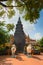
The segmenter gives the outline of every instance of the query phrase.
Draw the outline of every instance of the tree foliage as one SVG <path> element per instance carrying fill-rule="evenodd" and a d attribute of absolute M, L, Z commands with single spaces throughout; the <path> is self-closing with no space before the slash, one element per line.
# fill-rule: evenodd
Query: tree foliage
<path fill-rule="evenodd" d="M 19 9 L 20 13 L 23 13 L 24 11 L 24 15 L 23 16 L 25 20 L 30 20 L 30 22 L 35 22 L 40 16 L 40 12 L 43 8 L 43 0 L 7 0 L 5 3 L 5 4 L 0 3 L 1 5 L 0 4 L 1 9 L 0 16 L 1 16 L 6 13 L 8 17 L 8 18 L 12 18 L 13 17 L 15 13 L 15 9 L 12 7 L 17 7 L 15 8 Z M 6 11 L 3 10 L 3 8 L 7 8 L 7 14 Z M 1 15 L 2 10 L 3 12 Z M 13 4 L 14 4 L 14 5 L 13 6 Z"/>
<path fill-rule="evenodd" d="M 6 21 L 0 21 L 0 29 L 2 25 L 3 26 L 6 24 L 4 22 Z"/>
<path fill-rule="evenodd" d="M 0 44 L 1 44 L 5 43 L 9 41 L 9 35 L 7 31 L 2 28 L 0 28 Z"/>
<path fill-rule="evenodd" d="M 42 37 L 39 42 L 40 46 L 43 47 L 43 37 Z"/>
<path fill-rule="evenodd" d="M 7 14 L 8 18 L 12 18 L 15 15 L 15 10 L 13 9 L 13 7 L 9 7 L 7 8 L 6 5 L 9 6 L 9 5 L 12 5 L 12 0 L 7 0 L 7 2 L 5 2 L 6 5 L 4 5 L 4 3 L 0 2 L 0 17 L 2 17 L 4 15 L 6 16 Z M 5 6 L 3 7 L 3 6 Z M 5 8 L 4 8 L 5 7 Z"/>
<path fill-rule="evenodd" d="M 14 27 L 14 24 L 7 24 L 6 26 L 9 32 L 11 29 L 13 32 Z"/>
<path fill-rule="evenodd" d="M 0 21 L 0 44 L 2 44 L 8 42 L 10 40 L 10 36 L 9 31 L 12 30 L 13 30 L 14 26 L 14 24 L 5 24 L 5 21 Z M 7 29 L 6 30 L 6 28 L 7 28 Z"/>
<path fill-rule="evenodd" d="M 7 27 L 7 31 L 11 31 L 12 29 L 12 32 L 14 28 L 14 24 L 5 24 L 5 21 L 0 21 L 0 28 L 4 29 L 5 28 L 6 29 Z"/>
<path fill-rule="evenodd" d="M 41 0 L 21 0 L 20 2 L 20 0 L 17 2 L 16 0 L 17 5 L 18 3 L 25 4 L 21 7 L 19 8 L 21 11 L 21 8 L 23 9 L 22 12 L 24 11 L 25 13 L 23 17 L 26 19 L 24 20 L 30 20 L 30 22 L 34 22 L 35 21 L 39 18 L 40 14 L 40 12 L 43 8 L 43 1 Z"/>

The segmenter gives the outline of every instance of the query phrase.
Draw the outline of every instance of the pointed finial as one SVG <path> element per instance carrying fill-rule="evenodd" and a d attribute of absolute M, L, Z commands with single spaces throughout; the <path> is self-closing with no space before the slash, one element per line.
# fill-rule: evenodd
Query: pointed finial
<path fill-rule="evenodd" d="M 21 20 L 19 16 L 18 23 L 22 24 L 21 23 Z"/>
<path fill-rule="evenodd" d="M 20 22 L 20 18 L 19 16 L 19 20 Z"/>

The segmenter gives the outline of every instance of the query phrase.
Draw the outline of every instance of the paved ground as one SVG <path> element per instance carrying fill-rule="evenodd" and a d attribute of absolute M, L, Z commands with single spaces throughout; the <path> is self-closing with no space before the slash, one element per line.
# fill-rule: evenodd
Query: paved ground
<path fill-rule="evenodd" d="M 11 56 L 0 56 L 0 65 L 43 65 L 43 54 L 39 55 L 35 55 L 31 58 L 28 58 L 27 56 L 23 54 L 19 54 L 16 58 L 11 58 Z"/>

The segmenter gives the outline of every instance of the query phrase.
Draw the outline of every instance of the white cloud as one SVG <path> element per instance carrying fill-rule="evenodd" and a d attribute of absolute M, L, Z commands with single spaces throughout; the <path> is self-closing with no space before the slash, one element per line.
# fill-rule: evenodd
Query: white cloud
<path fill-rule="evenodd" d="M 41 33 L 35 33 L 34 38 L 37 40 L 41 39 L 42 35 L 41 37 Z"/>
<path fill-rule="evenodd" d="M 35 30 L 35 27 L 33 23 L 32 25 L 29 21 L 25 21 L 22 17 L 21 19 L 23 26 L 24 31 L 27 35 L 34 30 Z"/>

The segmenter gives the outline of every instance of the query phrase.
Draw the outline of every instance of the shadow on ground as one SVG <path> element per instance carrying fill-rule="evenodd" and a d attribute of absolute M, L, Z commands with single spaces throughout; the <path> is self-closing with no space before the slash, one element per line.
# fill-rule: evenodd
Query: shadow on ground
<path fill-rule="evenodd" d="M 43 60 L 43 59 L 40 58 L 35 56 L 32 56 L 32 58 L 39 60 Z"/>
<path fill-rule="evenodd" d="M 24 61 L 23 58 L 19 55 L 17 55 L 16 59 L 20 61 Z"/>
<path fill-rule="evenodd" d="M 12 65 L 12 63 L 11 62 L 7 62 L 5 61 L 10 61 L 12 60 L 7 60 L 5 59 L 10 57 L 3 56 L 5 57 L 0 57 L 0 65 Z"/>

